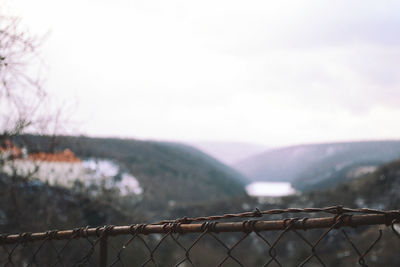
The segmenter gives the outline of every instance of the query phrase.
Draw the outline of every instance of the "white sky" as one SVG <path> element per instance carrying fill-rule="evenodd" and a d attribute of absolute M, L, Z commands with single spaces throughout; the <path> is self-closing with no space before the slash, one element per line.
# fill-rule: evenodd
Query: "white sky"
<path fill-rule="evenodd" d="M 99 136 L 120 136 L 151 139 L 237 141 L 274 145 L 282 145 L 330 141 L 400 138 L 400 1 L 321 1 L 232 1 L 192 1 L 72 0 L 66 1 L 34 0 L 12 0 L 7 4 L 15 13 L 21 16 L 32 32 L 40 34 L 50 30 L 51 34 L 43 47 L 43 57 L 48 67 L 46 86 L 51 93 L 66 102 L 78 102 L 73 119 L 81 122 L 81 133 Z"/>

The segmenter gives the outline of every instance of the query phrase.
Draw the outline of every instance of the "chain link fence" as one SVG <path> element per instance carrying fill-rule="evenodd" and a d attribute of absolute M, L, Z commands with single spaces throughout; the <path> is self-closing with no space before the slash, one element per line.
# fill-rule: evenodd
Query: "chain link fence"
<path fill-rule="evenodd" d="M 350 209 L 337 206 L 323 208 L 287 209 L 266 210 L 216 216 L 167 220 L 152 224 L 137 224 L 126 226 L 106 226 L 94 228 L 86 227 L 60 231 L 56 230 L 38 233 L 0 234 L 0 266 L 182 266 L 357 266 L 400 266 L 400 210 L 382 211 L 367 209 Z"/>

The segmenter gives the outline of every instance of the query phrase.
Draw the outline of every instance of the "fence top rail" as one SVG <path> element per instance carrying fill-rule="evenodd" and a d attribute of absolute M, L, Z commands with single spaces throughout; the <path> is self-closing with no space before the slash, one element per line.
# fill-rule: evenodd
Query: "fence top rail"
<path fill-rule="evenodd" d="M 53 230 L 44 232 L 12 234 L 0 234 L 0 245 L 43 240 L 60 239 L 73 239 L 93 236 L 102 237 L 106 235 L 112 236 L 129 234 L 133 235 L 138 234 L 144 234 L 167 233 L 174 232 L 182 234 L 187 233 L 203 232 L 207 231 L 216 233 L 221 232 L 252 232 L 300 229 L 305 230 L 309 229 L 326 228 L 355 227 L 365 225 L 381 225 L 394 226 L 394 224 L 400 222 L 400 210 L 394 210 L 384 211 L 369 209 L 355 209 L 345 208 L 341 206 L 335 206 L 324 208 L 302 208 L 276 209 L 272 210 L 248 212 L 235 214 L 228 214 L 215 216 L 191 218 L 183 218 L 175 220 L 167 220 L 151 224 L 134 224 L 127 226 L 116 226 L 110 225 L 93 228 L 85 227 L 77 228 L 70 230 Z M 306 217 L 275 220 L 247 220 L 239 222 L 223 222 L 217 221 L 222 219 L 243 218 L 257 218 L 266 215 L 283 214 L 286 213 L 327 213 L 335 216 L 308 218 Z"/>

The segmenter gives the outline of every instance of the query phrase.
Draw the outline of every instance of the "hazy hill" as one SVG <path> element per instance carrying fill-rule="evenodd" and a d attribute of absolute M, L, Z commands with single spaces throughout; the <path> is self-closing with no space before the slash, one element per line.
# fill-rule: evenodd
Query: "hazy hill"
<path fill-rule="evenodd" d="M 176 143 L 141 141 L 130 139 L 102 138 L 76 137 L 56 137 L 56 150 L 70 149 L 82 158 L 93 158 L 110 159 L 117 163 L 121 168 L 135 176 L 143 189 L 143 200 L 141 204 L 150 209 L 163 209 L 172 201 L 177 203 L 182 202 L 195 202 L 221 199 L 229 197 L 246 195 L 243 185 L 245 181 L 244 177 L 236 171 L 207 155 L 192 147 Z M 20 137 L 19 142 L 27 145 L 30 150 L 40 150 L 47 151 L 51 150 L 52 139 L 48 136 L 38 136 L 29 135 Z"/>
<path fill-rule="evenodd" d="M 193 146 L 210 155 L 214 157 L 225 164 L 229 165 L 262 152 L 265 152 L 268 148 L 264 146 L 250 143 L 238 142 L 213 142 L 209 141 L 209 142 L 203 141 L 205 142 L 190 142 L 189 145 Z"/>
<path fill-rule="evenodd" d="M 286 196 L 281 199 L 281 202 L 284 207 L 290 206 L 311 207 L 309 206 L 319 207 L 337 205 L 343 205 L 347 207 L 364 208 L 364 207 L 385 210 L 399 209 L 400 201 L 400 159 L 380 166 L 376 171 L 362 176 L 357 179 L 339 183 L 335 186 L 330 187 L 326 189 L 306 192 L 301 195 Z"/>
<path fill-rule="evenodd" d="M 355 168 L 358 168 L 360 174 L 386 162 L 391 161 L 400 157 L 400 141 L 371 141 L 369 142 L 358 142 L 336 143 L 304 145 L 294 146 L 271 150 L 261 154 L 249 158 L 234 165 L 237 169 L 246 175 L 253 181 L 288 181 L 293 183 L 296 188 L 303 189 L 320 188 L 324 186 L 331 185 L 346 178 L 351 171 L 357 175 Z"/>

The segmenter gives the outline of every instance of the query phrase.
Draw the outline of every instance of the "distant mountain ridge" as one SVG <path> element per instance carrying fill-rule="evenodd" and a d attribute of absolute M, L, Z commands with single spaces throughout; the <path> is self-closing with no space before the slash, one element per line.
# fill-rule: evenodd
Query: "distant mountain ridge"
<path fill-rule="evenodd" d="M 356 168 L 365 168 L 377 166 L 390 161 L 400 158 L 400 141 L 364 141 L 360 142 L 351 142 L 301 145 L 281 148 L 272 150 L 249 158 L 235 164 L 234 167 L 245 175 L 252 181 L 284 181 L 291 182 L 296 188 L 301 190 L 316 189 L 331 185 L 343 180 L 347 177 L 348 173 Z"/>
<path fill-rule="evenodd" d="M 228 142 L 206 141 L 200 141 L 198 142 L 189 142 L 188 144 L 206 153 L 211 156 L 228 165 L 230 165 L 241 160 L 266 151 L 268 148 L 267 146 L 250 143 L 240 142 Z"/>

